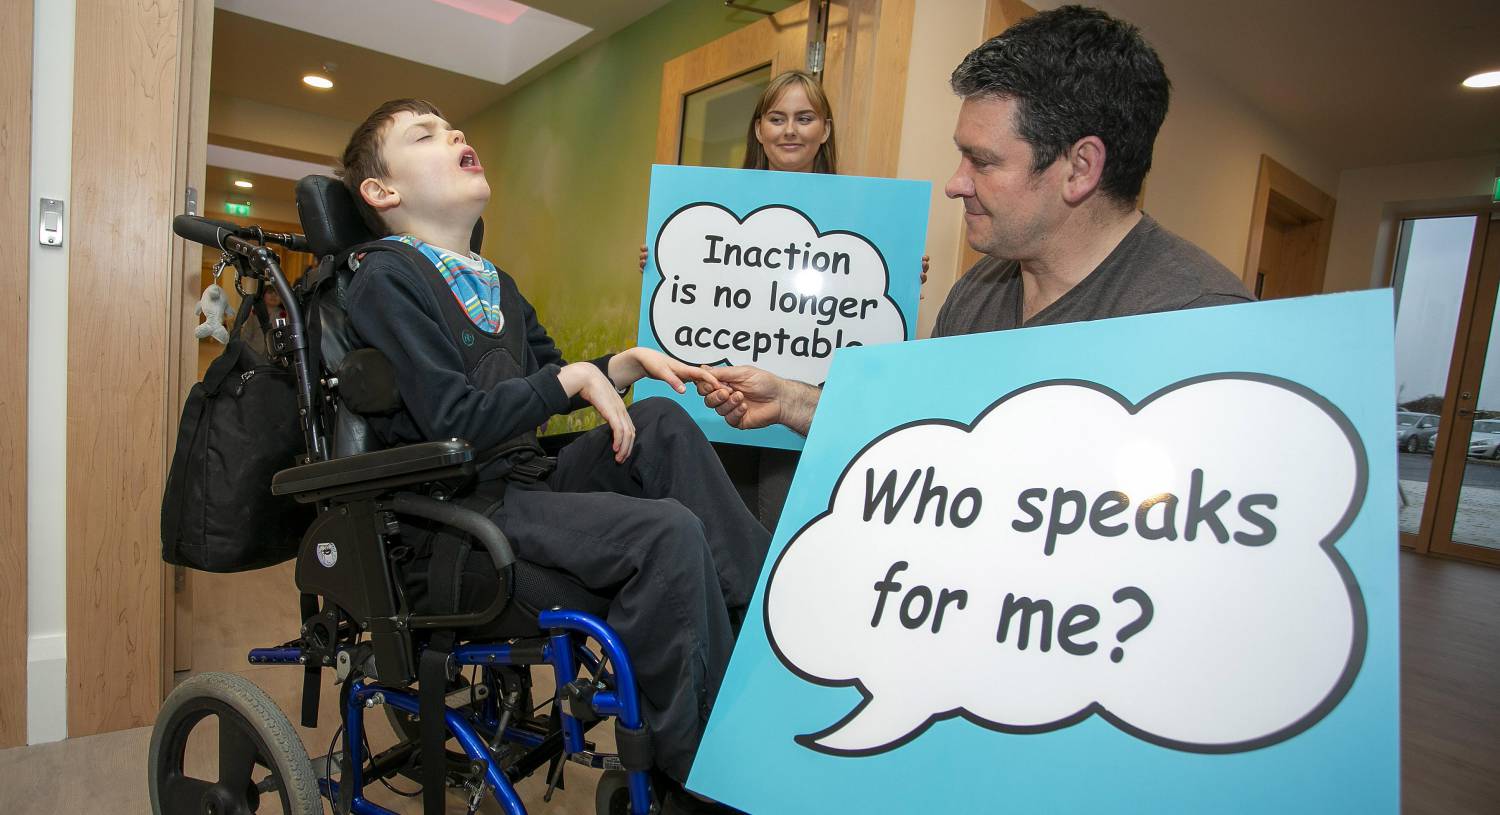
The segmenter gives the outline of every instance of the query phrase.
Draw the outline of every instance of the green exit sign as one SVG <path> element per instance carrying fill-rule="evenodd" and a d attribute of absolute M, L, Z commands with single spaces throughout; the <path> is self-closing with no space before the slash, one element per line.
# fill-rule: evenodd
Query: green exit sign
<path fill-rule="evenodd" d="M 1500 202 L 1500 177 L 1496 177 L 1495 182 L 1492 201 L 1496 202 Z"/>
<path fill-rule="evenodd" d="M 226 202 L 225 207 L 225 212 L 232 215 L 248 217 L 251 213 L 251 207 L 249 203 Z"/>

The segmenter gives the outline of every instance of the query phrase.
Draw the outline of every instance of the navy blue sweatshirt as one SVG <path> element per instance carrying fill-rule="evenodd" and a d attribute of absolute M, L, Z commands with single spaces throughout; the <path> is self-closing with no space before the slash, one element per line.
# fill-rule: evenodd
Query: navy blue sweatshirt
<path fill-rule="evenodd" d="M 381 252 L 368 255 L 347 292 L 347 312 L 359 341 L 386 354 L 394 368 L 404 408 L 387 417 L 369 417 L 372 430 L 387 446 L 457 437 L 469 441 L 477 450 L 489 449 L 542 424 L 551 416 L 583 407 L 582 398 L 569 399 L 558 379 L 559 369 L 568 363 L 537 319 L 534 308 L 522 298 L 528 352 L 521 362 L 525 375 L 499 383 L 486 391 L 473 387 L 466 377 L 462 355 L 445 326 L 432 288 L 418 274 L 439 274 L 435 268 L 416 269 L 399 255 Z"/>

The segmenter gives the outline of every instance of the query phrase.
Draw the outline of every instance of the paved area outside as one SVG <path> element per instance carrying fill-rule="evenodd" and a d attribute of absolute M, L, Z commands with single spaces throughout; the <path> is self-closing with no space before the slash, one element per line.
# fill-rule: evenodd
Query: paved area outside
<path fill-rule="evenodd" d="M 1460 493 L 1459 508 L 1453 531 L 1455 541 L 1500 549 L 1500 463 L 1469 458 L 1465 470 L 1465 481 Z M 1426 497 L 1432 458 L 1429 454 L 1412 454 L 1400 452 L 1398 464 L 1398 474 L 1400 491 L 1399 512 L 1400 532 L 1416 534 Z"/>

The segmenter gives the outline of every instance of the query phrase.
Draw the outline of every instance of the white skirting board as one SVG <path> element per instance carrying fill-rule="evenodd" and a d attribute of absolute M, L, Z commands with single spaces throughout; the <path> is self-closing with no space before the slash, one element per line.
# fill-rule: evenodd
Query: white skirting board
<path fill-rule="evenodd" d="M 62 740 L 67 737 L 67 715 L 66 636 L 61 634 L 31 636 L 28 643 L 27 700 L 27 742 L 31 745 Z"/>

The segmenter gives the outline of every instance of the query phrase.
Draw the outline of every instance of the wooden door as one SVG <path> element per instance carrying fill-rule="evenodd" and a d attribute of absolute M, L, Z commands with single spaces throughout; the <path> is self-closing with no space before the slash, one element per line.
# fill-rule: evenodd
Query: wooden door
<path fill-rule="evenodd" d="M 707 121 L 695 123 L 714 131 L 723 122 L 731 122 L 736 116 L 730 106 L 743 106 L 747 98 L 752 111 L 759 94 L 751 92 L 757 83 L 762 90 L 771 77 L 783 71 L 806 67 L 810 2 L 806 0 L 664 63 L 655 161 L 659 164 L 678 164 L 683 158 L 685 141 L 690 154 L 702 154 L 702 142 L 721 143 L 723 138 L 702 138 L 702 131 L 684 136 L 683 127 L 690 107 L 708 117 Z M 749 110 L 737 118 L 742 123 L 748 119 Z M 708 148 L 709 155 L 720 155 L 719 151 Z"/>
<path fill-rule="evenodd" d="M 1251 233 L 1247 248 L 1247 259 L 1242 278 L 1246 286 L 1260 299 L 1304 296 L 1322 293 L 1336 199 L 1269 157 L 1262 154 L 1252 214 Z"/>
<path fill-rule="evenodd" d="M 898 163 L 914 0 L 804 0 L 760 21 L 671 60 L 664 65 L 655 161 L 660 164 L 713 163 L 696 159 L 716 155 L 720 166 L 726 165 L 727 141 L 737 141 L 742 149 L 749 117 L 766 82 L 783 71 L 801 68 L 820 77 L 832 108 L 841 175 L 894 176 Z M 683 126 L 718 121 L 716 138 L 699 138 Z M 713 120 L 698 111 L 712 103 L 719 107 Z M 724 149 L 703 149 L 694 141 L 720 144 Z"/>

